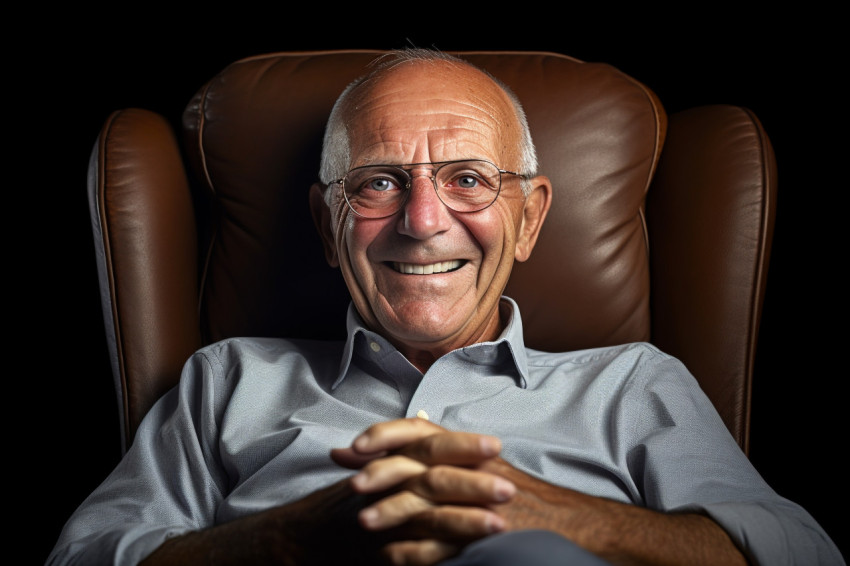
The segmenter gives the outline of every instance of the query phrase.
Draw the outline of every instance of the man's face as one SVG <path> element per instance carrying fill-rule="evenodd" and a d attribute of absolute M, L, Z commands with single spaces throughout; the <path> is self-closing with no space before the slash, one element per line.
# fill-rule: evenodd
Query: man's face
<path fill-rule="evenodd" d="M 514 259 L 526 260 L 538 228 L 529 240 L 524 198 L 518 177 L 504 174 L 500 195 L 490 207 L 475 213 L 456 213 L 442 204 L 430 180 L 425 175 L 431 170 L 416 170 L 407 202 L 399 212 L 387 218 L 367 219 L 352 214 L 340 198 L 334 207 L 335 244 L 340 267 L 359 313 L 371 328 L 388 338 L 418 367 L 427 367 L 434 359 L 455 348 L 495 338 L 501 330 L 498 300 L 507 282 Z M 440 65 L 406 64 L 369 87 L 368 95 L 359 102 L 350 127 L 351 165 L 428 163 L 470 158 L 490 160 L 502 169 L 515 170 L 519 165 L 519 127 L 509 100 L 486 76 L 471 68 Z"/>

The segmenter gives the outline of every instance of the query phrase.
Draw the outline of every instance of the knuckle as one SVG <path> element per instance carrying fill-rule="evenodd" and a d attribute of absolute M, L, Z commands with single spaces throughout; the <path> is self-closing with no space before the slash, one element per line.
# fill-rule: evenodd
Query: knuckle
<path fill-rule="evenodd" d="M 428 468 L 421 476 L 420 484 L 423 491 L 423 496 L 430 497 L 434 497 L 447 490 L 451 483 L 451 478 L 452 474 L 451 470 L 448 466 L 436 465 Z"/>

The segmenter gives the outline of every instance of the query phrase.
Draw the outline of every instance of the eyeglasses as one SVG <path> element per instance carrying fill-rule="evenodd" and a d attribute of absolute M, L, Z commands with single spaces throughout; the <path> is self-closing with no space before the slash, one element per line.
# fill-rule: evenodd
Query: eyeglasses
<path fill-rule="evenodd" d="M 497 198 L 500 192 L 503 174 L 525 177 L 521 174 L 501 169 L 491 162 L 484 160 L 460 160 L 443 162 L 410 164 L 405 166 L 383 165 L 370 165 L 353 168 L 343 177 L 328 184 L 341 184 L 346 202 L 353 212 L 363 217 L 374 219 L 388 217 L 401 210 L 410 194 L 414 177 L 426 177 L 430 179 L 438 196 L 445 206 L 457 212 L 477 212 L 489 207 Z M 431 174 L 412 174 L 413 170 L 431 168 Z"/>

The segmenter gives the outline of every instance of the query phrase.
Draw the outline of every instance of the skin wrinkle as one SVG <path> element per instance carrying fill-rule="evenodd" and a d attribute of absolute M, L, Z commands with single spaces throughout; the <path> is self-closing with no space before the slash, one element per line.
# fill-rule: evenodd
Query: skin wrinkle
<path fill-rule="evenodd" d="M 468 113 L 448 113 L 453 116 L 468 116 L 473 117 L 481 111 L 485 112 L 488 117 L 495 120 L 499 119 L 500 112 L 497 105 L 489 103 L 485 98 L 477 95 L 477 91 L 468 88 L 464 94 L 471 102 L 465 101 L 455 96 L 447 97 L 434 96 L 430 98 L 423 98 L 417 105 L 434 115 L 441 114 L 442 110 L 433 108 L 435 104 L 439 104 L 446 101 L 457 104 L 462 108 L 466 106 L 470 109 Z M 381 110 L 383 105 L 393 104 L 399 95 L 404 95 L 406 90 L 403 86 L 395 89 L 386 89 L 384 93 L 369 100 L 369 104 Z M 359 104 L 353 108 L 355 113 L 361 110 Z M 369 95 L 368 88 L 365 92 Z"/>
<path fill-rule="evenodd" d="M 431 86 L 445 87 L 457 85 L 450 94 L 450 98 L 462 104 L 460 90 L 465 89 L 462 95 L 472 99 L 480 92 L 485 94 L 498 92 L 500 99 L 507 99 L 514 119 L 502 123 L 506 133 L 516 126 L 519 130 L 511 134 L 520 136 L 521 146 L 517 148 L 521 157 L 520 166 L 514 169 L 526 177 L 522 182 L 522 189 L 527 195 L 531 190 L 530 178 L 537 176 L 537 156 L 527 126 L 527 119 L 519 101 L 509 87 L 485 71 L 449 57 L 440 60 L 408 53 L 405 58 L 387 62 L 382 55 L 368 65 L 378 67 L 377 71 L 350 84 L 334 107 L 326 134 L 320 177 L 324 183 L 341 177 L 350 167 L 350 156 L 347 123 L 355 119 L 370 95 L 376 97 L 372 87 L 379 82 L 392 70 L 411 64 L 430 73 Z M 491 105 L 485 100 L 479 100 L 482 112 L 491 117 L 500 115 L 498 102 Z M 491 83 L 483 91 L 479 90 L 481 76 Z M 406 86 L 401 85 L 394 88 L 401 93 Z M 457 71 L 463 71 L 468 76 L 461 78 Z M 478 76 L 472 77 L 469 70 L 474 71 Z M 455 78 L 453 82 L 447 81 L 447 77 Z M 443 72 L 432 72 L 439 67 Z M 508 144 L 501 149 L 511 149 Z"/>
<path fill-rule="evenodd" d="M 488 152 L 486 146 L 492 142 L 493 136 L 500 135 L 496 130 L 483 135 L 471 128 L 459 124 L 451 129 L 434 127 L 424 128 L 417 128 L 418 131 L 445 131 L 451 134 L 450 139 L 432 145 L 431 152 L 458 155 L 454 159 L 482 159 Z M 351 168 L 370 164 L 404 165 L 410 163 L 419 163 L 419 161 L 400 161 L 392 163 L 381 161 L 379 157 L 369 155 L 371 151 L 386 152 L 388 147 L 395 149 L 399 155 L 407 155 L 415 151 L 415 146 L 411 144 L 406 144 L 404 140 L 393 141 L 382 136 L 383 132 L 392 130 L 390 126 L 380 124 L 373 132 L 380 138 L 371 145 L 364 148 L 362 153 L 351 163 Z M 474 142 L 479 148 L 481 154 L 457 154 L 458 139 L 464 138 L 467 144 Z M 510 170 L 516 170 L 516 164 L 506 165 L 496 162 L 497 166 Z"/>
<path fill-rule="evenodd" d="M 423 256 L 432 252 L 434 244 L 416 245 L 415 252 L 414 263 L 424 263 Z M 487 285 L 487 281 L 483 279 L 481 271 L 476 271 L 476 286 L 480 288 Z M 501 249 L 497 250 L 500 255 L 504 256 L 505 250 L 509 249 L 510 242 L 507 237 L 503 239 Z M 461 226 L 468 242 L 476 242 L 474 235 L 471 234 L 465 226 Z M 471 257 L 470 261 L 474 262 L 479 258 L 475 256 L 484 256 L 484 251 L 478 244 L 476 247 L 476 254 Z M 391 309 L 393 301 L 387 297 L 387 295 L 379 292 L 381 300 L 385 301 L 388 309 Z M 456 302 L 451 305 L 452 309 L 458 308 L 458 305 L 465 297 L 458 297 Z M 384 231 L 392 231 L 394 227 L 389 223 L 384 227 Z M 373 261 L 378 261 L 379 258 L 372 257 Z M 507 220 L 503 215 L 503 222 Z M 415 246 L 411 242 L 408 246 Z M 402 254 L 406 251 L 402 249 Z M 431 190 L 430 188 L 425 190 Z"/>
<path fill-rule="evenodd" d="M 530 236 L 523 231 L 526 199 L 516 177 L 504 177 L 502 192 L 492 206 L 475 213 L 458 213 L 443 206 L 430 180 L 416 177 L 403 210 L 386 219 L 363 219 L 351 213 L 340 197 L 332 208 L 333 243 L 339 263 L 359 313 L 368 325 L 381 331 L 422 371 L 445 352 L 476 342 L 495 339 L 503 326 L 497 306 L 514 260 L 524 261 L 528 254 L 517 250 L 517 242 L 536 239 L 537 221 Z M 510 98 L 480 71 L 464 67 L 458 80 L 466 85 L 461 97 L 451 85 L 433 78 L 443 70 L 437 63 L 429 68 L 396 67 L 356 93 L 357 113 L 350 107 L 342 112 L 349 117 L 349 140 L 351 167 L 377 163 L 394 164 L 429 163 L 468 158 L 486 159 L 509 171 L 518 169 L 520 140 L 516 110 Z M 402 275 L 392 268 L 392 262 L 425 264 L 461 259 L 463 266 L 450 272 L 425 275 Z M 543 199 L 547 210 L 551 189 L 546 178 Z"/>
<path fill-rule="evenodd" d="M 440 130 L 444 128 L 439 125 L 441 120 L 458 124 L 450 131 L 454 134 L 447 140 L 456 143 L 465 135 L 480 139 L 479 144 L 483 150 L 495 139 L 516 135 L 511 120 L 506 120 L 500 113 L 496 104 L 490 102 L 474 93 L 467 94 L 476 104 L 455 98 L 431 97 L 409 106 L 409 110 L 415 110 L 418 114 L 430 118 L 423 128 L 422 120 L 415 125 L 416 132 Z M 374 128 L 374 133 L 378 135 L 392 127 L 386 124 L 394 117 L 392 108 L 400 95 L 406 94 L 406 89 L 400 87 L 369 99 L 369 106 L 375 107 L 369 111 L 383 117 Z M 369 156 L 370 146 L 363 149 L 366 155 L 361 155 L 351 163 L 349 168 L 380 162 Z M 448 103 L 460 109 L 447 111 L 434 107 Z M 514 162 L 508 165 L 497 163 L 500 167 L 512 170 L 518 169 L 518 163 Z M 469 121 L 489 131 L 483 134 L 468 125 Z M 509 130 L 500 136 L 497 128 L 492 128 L 494 124 Z M 410 150 L 399 143 L 400 154 L 407 154 Z M 448 150 L 448 146 L 431 148 L 435 150 Z M 381 150 L 385 150 L 380 141 L 375 143 Z M 488 121 L 478 116 L 483 111 Z M 362 112 L 364 110 L 358 106 L 355 110 Z M 510 145 L 506 144 L 502 146 L 502 151 Z M 385 164 L 405 164 L 401 162 Z M 468 158 L 478 158 L 476 155 Z M 465 157 L 454 157 L 458 159 Z"/>

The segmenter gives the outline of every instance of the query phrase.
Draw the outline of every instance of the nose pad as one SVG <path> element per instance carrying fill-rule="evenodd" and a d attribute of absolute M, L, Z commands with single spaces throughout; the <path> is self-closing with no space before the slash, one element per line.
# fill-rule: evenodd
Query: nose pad
<path fill-rule="evenodd" d="M 424 238 L 447 229 L 451 223 L 449 210 L 442 201 L 437 192 L 435 183 L 432 177 L 423 174 L 411 177 L 408 197 L 403 207 L 403 212 L 399 229 L 402 233 L 419 238 Z"/>
<path fill-rule="evenodd" d="M 424 196 L 431 197 L 437 197 L 438 202 L 442 203 L 437 191 L 435 177 L 426 174 L 412 175 L 409 182 L 409 194 L 406 205 L 411 203 L 413 201 Z"/>
<path fill-rule="evenodd" d="M 414 182 L 418 179 L 426 179 L 429 181 L 432 188 L 435 188 L 436 184 L 435 183 L 435 177 L 430 174 L 420 173 L 422 174 L 410 174 L 410 184 L 412 189 Z"/>

